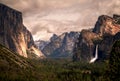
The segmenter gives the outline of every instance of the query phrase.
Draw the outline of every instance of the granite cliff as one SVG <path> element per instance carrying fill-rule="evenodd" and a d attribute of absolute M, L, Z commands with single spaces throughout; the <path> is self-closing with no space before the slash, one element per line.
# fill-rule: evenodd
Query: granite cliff
<path fill-rule="evenodd" d="M 41 51 L 38 50 L 35 45 L 31 34 L 23 24 L 22 15 L 22 13 L 9 7 L 5 5 L 0 3 L 0 44 L 4 45 L 5 46 L 13 51 L 14 51 L 20 54 L 21 56 L 28 57 L 30 56 L 31 58 L 31 54 L 35 56 L 36 57 L 42 57 L 44 56 Z"/>

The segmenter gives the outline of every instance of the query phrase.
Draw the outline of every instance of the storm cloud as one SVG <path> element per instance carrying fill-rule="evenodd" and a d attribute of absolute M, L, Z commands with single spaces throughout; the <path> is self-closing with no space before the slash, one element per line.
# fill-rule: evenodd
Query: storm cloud
<path fill-rule="evenodd" d="M 120 14 L 120 0 L 0 0 L 0 2 L 5 4 L 9 6 L 22 12 L 23 14 L 24 25 L 31 31 L 35 40 L 41 39 L 44 40 L 49 40 L 49 39 L 52 35 L 54 33 L 59 35 L 63 33 L 64 32 L 77 31 L 81 31 L 81 29 L 85 28 L 89 28 L 94 27 L 94 25 L 98 17 L 99 16 L 105 14 L 103 15 L 108 15 L 112 16 L 114 14 Z"/>

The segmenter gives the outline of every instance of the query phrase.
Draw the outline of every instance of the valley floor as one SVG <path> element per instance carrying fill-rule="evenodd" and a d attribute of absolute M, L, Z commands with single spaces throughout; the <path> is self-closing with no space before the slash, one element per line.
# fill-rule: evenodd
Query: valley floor
<path fill-rule="evenodd" d="M 3 71 L 5 72 L 0 72 L 0 81 L 107 81 L 103 79 L 105 78 L 104 77 L 106 68 L 106 64 L 104 62 L 100 62 L 93 64 L 84 63 L 76 62 L 72 62 L 72 60 L 70 59 L 61 58 L 59 59 L 54 59 L 48 58 L 50 59 L 38 60 L 33 60 L 27 59 L 30 64 L 32 67 L 33 68 L 29 68 L 16 70 L 13 69 L 11 71 L 10 68 L 7 72 Z"/>

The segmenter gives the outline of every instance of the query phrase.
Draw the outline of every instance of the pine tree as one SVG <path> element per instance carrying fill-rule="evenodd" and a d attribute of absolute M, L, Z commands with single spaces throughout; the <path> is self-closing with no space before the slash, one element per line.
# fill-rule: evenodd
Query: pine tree
<path fill-rule="evenodd" d="M 108 73 L 110 81 L 120 81 L 120 40 L 118 41 L 116 41 L 113 46 L 112 49 L 111 54 L 110 52 L 109 66 L 109 75 Z"/>

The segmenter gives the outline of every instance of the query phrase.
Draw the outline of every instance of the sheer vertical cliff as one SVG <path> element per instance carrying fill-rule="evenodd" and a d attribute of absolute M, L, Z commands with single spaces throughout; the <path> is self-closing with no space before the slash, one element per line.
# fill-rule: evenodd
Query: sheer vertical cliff
<path fill-rule="evenodd" d="M 40 57 L 44 56 L 43 55 L 36 47 L 35 45 L 31 34 L 23 24 L 22 15 L 22 13 L 9 7 L 5 5 L 0 3 L 0 44 L 1 44 L 14 51 L 20 54 L 21 56 L 28 57 L 28 53 L 27 55 L 28 52 L 34 54 L 36 55 L 34 56 Z"/>

